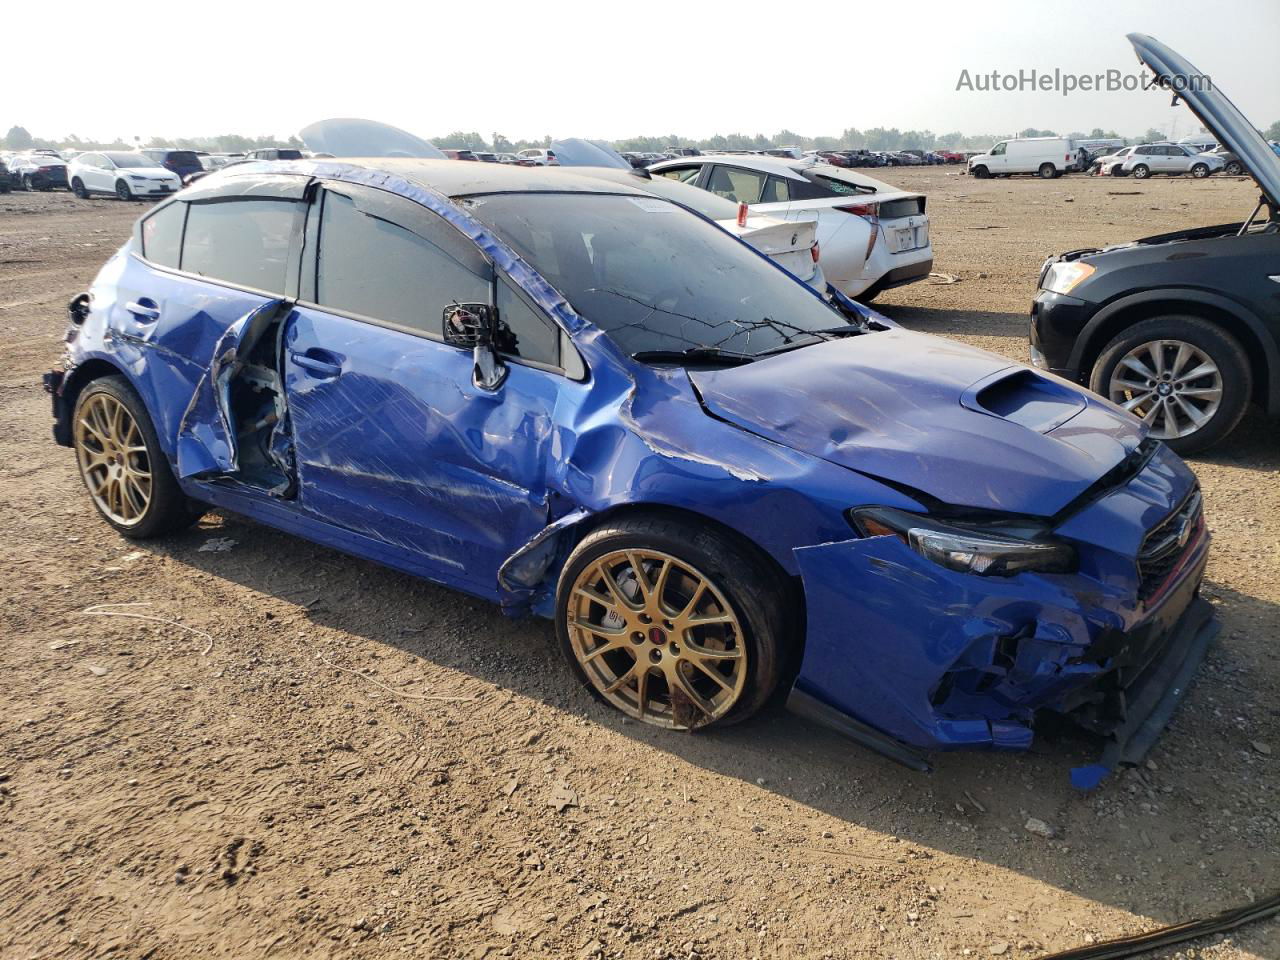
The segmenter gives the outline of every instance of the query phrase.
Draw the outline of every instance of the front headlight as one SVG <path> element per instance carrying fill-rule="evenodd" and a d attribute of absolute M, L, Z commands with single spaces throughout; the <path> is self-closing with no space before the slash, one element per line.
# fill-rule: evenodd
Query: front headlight
<path fill-rule="evenodd" d="M 922 556 L 948 569 L 984 576 L 1011 576 L 1020 572 L 1069 573 L 1076 569 L 1077 559 L 1074 547 L 1050 538 L 1042 531 L 1019 527 L 1016 535 L 1012 530 L 994 533 L 977 526 L 947 523 L 925 516 L 887 507 L 864 507 L 849 511 L 849 518 L 856 530 L 864 536 L 894 536 Z"/>
<path fill-rule="evenodd" d="M 128 179 L 135 181 L 145 181 L 148 179 L 146 176 L 129 174 L 131 175 L 127 175 Z"/>
<path fill-rule="evenodd" d="M 1095 272 L 1095 267 L 1078 260 L 1076 261 L 1060 261 L 1051 265 L 1042 282 L 1042 288 L 1050 292 L 1063 295 L 1069 294 L 1073 289 Z"/>

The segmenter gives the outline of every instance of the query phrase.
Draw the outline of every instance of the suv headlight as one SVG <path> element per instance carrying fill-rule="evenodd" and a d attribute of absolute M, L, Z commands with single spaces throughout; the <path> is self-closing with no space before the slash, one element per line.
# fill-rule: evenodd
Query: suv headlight
<path fill-rule="evenodd" d="M 1074 261 L 1060 261 L 1050 266 L 1042 281 L 1042 289 L 1058 294 L 1064 295 L 1068 294 L 1076 287 L 1095 272 L 1095 268 L 1088 264 L 1078 260 Z"/>
<path fill-rule="evenodd" d="M 128 179 L 135 181 L 146 181 L 148 177 L 140 175 L 129 174 L 127 175 Z"/>
<path fill-rule="evenodd" d="M 1077 566 L 1076 551 L 1069 544 L 1050 538 L 1045 531 L 1023 525 L 998 532 L 989 532 L 981 526 L 944 522 L 930 517 L 888 507 L 862 507 L 849 511 L 850 522 L 862 536 L 894 536 L 922 556 L 949 569 L 982 576 L 1011 576 L 1020 572 L 1073 573 Z"/>

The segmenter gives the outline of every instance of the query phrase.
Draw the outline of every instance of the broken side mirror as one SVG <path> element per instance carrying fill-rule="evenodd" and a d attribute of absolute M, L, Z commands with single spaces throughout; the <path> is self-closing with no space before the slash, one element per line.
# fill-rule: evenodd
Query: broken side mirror
<path fill-rule="evenodd" d="M 443 334 L 445 342 L 458 347 L 472 349 L 474 361 L 473 370 L 473 380 L 476 386 L 487 391 L 496 391 L 504 382 L 508 372 L 495 347 L 496 316 L 492 306 L 482 303 L 453 303 L 445 308 L 443 314 Z"/>

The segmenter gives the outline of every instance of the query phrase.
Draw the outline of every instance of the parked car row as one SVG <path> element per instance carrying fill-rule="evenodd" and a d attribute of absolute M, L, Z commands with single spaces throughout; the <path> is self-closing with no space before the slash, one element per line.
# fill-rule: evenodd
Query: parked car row
<path fill-rule="evenodd" d="M 1186 144 L 1165 142 L 1129 146 L 1093 160 L 1088 170 L 1098 175 L 1111 176 L 1132 176 L 1139 180 L 1158 174 L 1177 176 L 1187 174 L 1196 178 L 1204 178 L 1218 172 L 1240 173 L 1243 169 L 1238 159 L 1228 150 L 1216 150 L 1212 152 L 1201 152 Z"/>

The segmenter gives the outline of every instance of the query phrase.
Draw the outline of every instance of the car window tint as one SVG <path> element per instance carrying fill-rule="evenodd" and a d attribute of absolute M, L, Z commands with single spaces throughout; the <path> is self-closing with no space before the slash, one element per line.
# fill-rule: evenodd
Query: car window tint
<path fill-rule="evenodd" d="M 246 287 L 277 293 L 285 292 L 286 263 L 296 207 L 294 202 L 267 200 L 239 200 L 228 202 L 191 204 L 188 213 L 181 264 L 184 271 Z"/>
<path fill-rule="evenodd" d="M 142 223 L 143 256 L 150 261 L 159 265 L 177 268 L 180 261 L 182 234 L 188 204 L 181 202 L 174 202 L 157 210 Z"/>
<path fill-rule="evenodd" d="M 776 202 L 787 202 L 791 199 L 788 182 L 780 177 L 770 176 L 767 181 L 761 202 L 767 203 Z"/>
<path fill-rule="evenodd" d="M 359 208 L 352 197 L 326 190 L 321 218 L 315 301 L 321 305 L 439 336 L 444 308 L 455 302 L 490 302 L 490 292 L 488 264 L 471 242 L 438 216 L 405 199 L 402 220 L 413 228 Z"/>
<path fill-rule="evenodd" d="M 765 174 L 716 164 L 707 187 L 710 191 L 733 201 L 751 204 L 759 202 L 763 190 Z"/>
<path fill-rule="evenodd" d="M 500 352 L 515 357 L 552 365 L 559 365 L 559 329 L 539 310 L 532 306 L 507 278 L 503 277 L 498 281 L 496 301 L 499 321 L 498 348 Z"/>
<path fill-rule="evenodd" d="M 660 176 L 678 181 L 687 183 L 696 179 L 701 170 L 701 165 L 690 165 L 671 168 L 661 171 Z"/>

